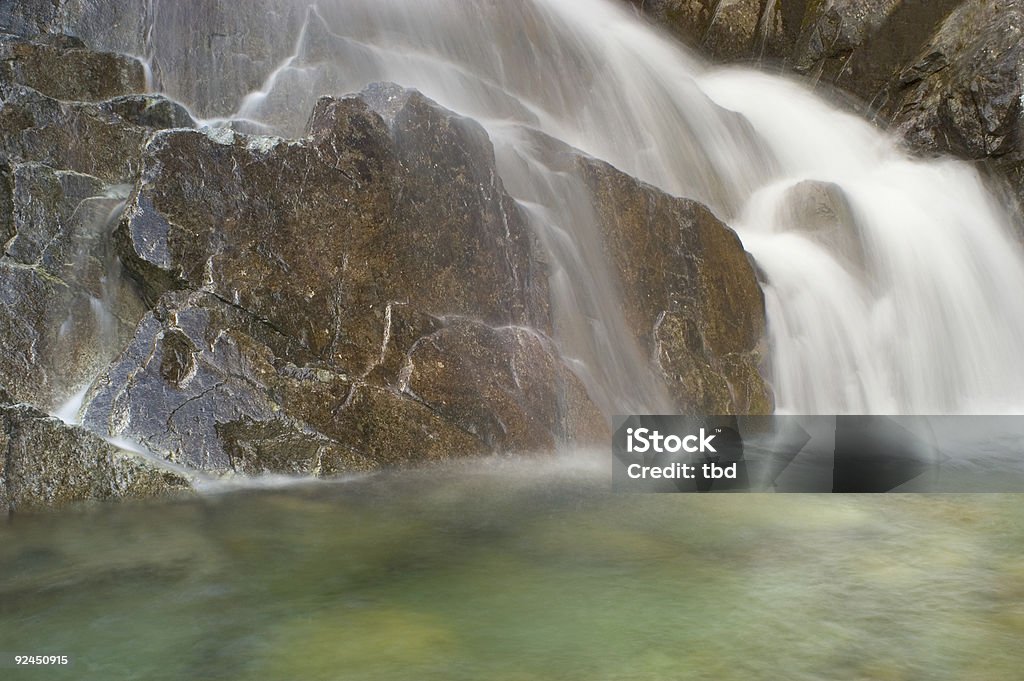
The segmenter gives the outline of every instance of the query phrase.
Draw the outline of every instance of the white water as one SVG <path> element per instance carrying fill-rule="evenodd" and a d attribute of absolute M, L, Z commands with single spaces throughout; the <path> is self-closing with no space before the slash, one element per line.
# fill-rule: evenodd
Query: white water
<path fill-rule="evenodd" d="M 766 275 L 772 374 L 780 411 L 803 413 L 939 413 L 1011 411 L 1020 408 L 1015 392 L 1024 382 L 1024 362 L 1017 344 L 1024 335 L 1024 314 L 1018 300 L 1024 288 L 1024 260 L 1012 234 L 1014 219 L 995 202 L 974 171 L 962 163 L 911 161 L 886 134 L 832 107 L 796 83 L 744 69 L 714 70 L 610 0 L 321 0 L 309 12 L 300 37 L 283 36 L 293 54 L 269 75 L 262 89 L 243 98 L 235 112 L 220 112 L 221 120 L 245 121 L 239 127 L 300 136 L 318 95 L 352 93 L 377 80 L 417 88 L 448 108 L 481 120 L 492 136 L 505 185 L 527 210 L 554 263 L 552 287 L 560 343 L 606 412 L 665 411 L 672 407 L 625 324 L 612 275 L 603 259 L 585 195 L 576 177 L 549 167 L 531 129 L 556 137 L 669 192 L 703 201 L 736 229 Z M 808 216 L 796 185 L 808 180 L 835 185 L 830 190 L 842 216 L 823 227 Z M 160 0 L 147 3 L 159 32 Z M 161 82 L 172 95 L 185 89 L 181 83 Z M 163 56 L 157 48 L 146 56 L 158 63 Z"/>

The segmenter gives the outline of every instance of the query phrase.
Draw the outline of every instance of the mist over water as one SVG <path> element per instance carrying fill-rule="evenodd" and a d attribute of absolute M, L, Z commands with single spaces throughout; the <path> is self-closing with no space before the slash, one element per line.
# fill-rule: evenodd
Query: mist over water
<path fill-rule="evenodd" d="M 263 134 L 301 136 L 317 97 L 358 92 L 371 83 L 387 80 L 416 89 L 450 109 L 479 120 L 491 134 L 505 187 L 522 205 L 550 259 L 556 339 L 606 414 L 675 411 L 626 324 L 614 274 L 604 259 L 587 193 L 578 177 L 545 161 L 550 135 L 670 193 L 702 201 L 738 232 L 764 275 L 771 354 L 766 370 L 775 388 L 779 411 L 794 413 L 970 413 L 1014 411 L 1024 371 L 1018 340 L 1024 336 L 1024 315 L 1016 299 L 1024 288 L 1024 258 L 1013 234 L 1015 220 L 986 189 L 976 171 L 963 163 L 911 160 L 890 136 L 825 102 L 798 83 L 746 69 L 715 69 L 609 0 L 320 0 L 268 1 L 267 7 L 307 10 L 298 36 L 282 31 L 272 53 L 286 55 L 261 86 L 206 122 Z M 160 18 L 172 5 L 151 0 L 146 5 L 146 54 L 157 86 L 198 110 L 211 111 L 209 101 L 187 101 L 188 84 L 160 63 L 179 58 L 188 36 L 160 34 L 182 26 Z M 240 55 L 216 55 L 225 62 Z"/>

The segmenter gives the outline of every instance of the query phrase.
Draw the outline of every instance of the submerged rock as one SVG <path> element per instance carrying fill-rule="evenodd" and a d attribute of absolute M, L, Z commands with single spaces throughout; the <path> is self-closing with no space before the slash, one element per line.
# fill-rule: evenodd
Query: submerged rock
<path fill-rule="evenodd" d="M 53 33 L 66 33 L 85 39 L 94 48 L 128 54 L 153 54 L 151 66 L 157 89 L 176 99 L 191 103 L 201 116 L 221 115 L 232 110 L 247 93 L 257 90 L 270 73 L 292 54 L 310 4 L 283 0 L 249 0 L 241 12 L 238 5 L 217 0 L 190 0 L 186 2 L 140 2 L 136 0 L 18 0 L 0 3 L 0 30 L 39 39 Z"/>
<path fill-rule="evenodd" d="M 150 497 L 187 492 L 193 485 L 188 479 L 176 473 L 158 468 L 139 456 L 119 449 L 79 427 L 70 426 L 25 404 L 11 404 L 6 398 L 0 401 L 0 508 L 8 512 L 29 512 L 62 507 L 78 502 Z"/>
<path fill-rule="evenodd" d="M 806 180 L 798 183 L 789 189 L 779 206 L 778 223 L 786 229 L 802 233 L 826 247 L 828 251 L 841 257 L 860 271 L 865 271 L 867 255 L 852 208 L 842 187 L 834 183 Z"/>

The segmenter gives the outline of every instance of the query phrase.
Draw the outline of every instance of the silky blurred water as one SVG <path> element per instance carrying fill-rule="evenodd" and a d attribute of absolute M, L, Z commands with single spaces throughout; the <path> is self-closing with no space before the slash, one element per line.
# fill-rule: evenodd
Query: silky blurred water
<path fill-rule="evenodd" d="M 122 504 L 73 515 L 17 517 L 0 530 L 0 628 L 5 652 L 72 655 L 71 669 L 4 669 L 4 679 L 286 680 L 610 680 L 1018 679 L 1024 655 L 1024 508 L 1014 496 L 947 496 L 611 495 L 604 456 L 558 460 L 477 462 L 344 482 L 235 493 L 146 505 Z"/>

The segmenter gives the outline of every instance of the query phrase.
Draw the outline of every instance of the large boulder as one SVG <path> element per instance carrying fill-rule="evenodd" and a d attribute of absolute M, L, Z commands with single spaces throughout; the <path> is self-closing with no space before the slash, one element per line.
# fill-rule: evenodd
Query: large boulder
<path fill-rule="evenodd" d="M 0 390 L 0 510 L 8 513 L 28 512 L 57 508 L 78 502 L 150 497 L 189 492 L 193 481 L 177 473 L 156 466 L 140 456 L 117 448 L 81 428 L 68 425 L 25 404 L 12 404 Z"/>
<path fill-rule="evenodd" d="M 140 324 L 127 350 L 96 383 L 85 409 L 85 424 L 101 432 L 137 439 L 165 457 L 208 470 L 269 471 L 321 474 L 491 452 L 549 450 L 564 441 L 597 441 L 607 426 L 547 336 L 551 328 L 545 269 L 525 219 L 501 185 L 489 139 L 478 123 L 451 114 L 416 92 L 380 86 L 362 98 L 321 99 L 312 115 L 308 137 L 297 140 L 181 130 L 157 133 L 146 146 L 141 177 L 118 230 L 122 258 L 155 308 Z"/>

